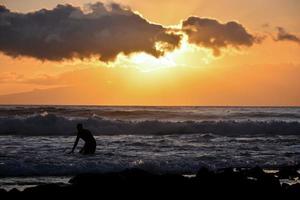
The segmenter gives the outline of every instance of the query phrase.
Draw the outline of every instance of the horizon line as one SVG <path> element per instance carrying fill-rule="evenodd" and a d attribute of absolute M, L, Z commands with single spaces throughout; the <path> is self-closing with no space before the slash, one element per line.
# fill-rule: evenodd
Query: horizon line
<path fill-rule="evenodd" d="M 4 104 L 0 103 L 0 106 L 77 106 L 96 107 L 236 107 L 263 108 L 300 108 L 300 105 L 183 105 L 147 105 L 127 104 L 121 105 L 123 104 L 42 104 L 44 103 L 38 104 L 34 104 L 36 103 L 30 104 Z"/>

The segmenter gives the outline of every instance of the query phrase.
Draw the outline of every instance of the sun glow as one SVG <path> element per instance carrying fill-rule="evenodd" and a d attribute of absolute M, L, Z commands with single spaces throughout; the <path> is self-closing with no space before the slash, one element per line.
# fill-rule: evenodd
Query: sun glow
<path fill-rule="evenodd" d="M 183 33 L 182 39 L 181 43 L 179 47 L 172 51 L 167 51 L 163 56 L 157 57 L 151 55 L 144 52 L 129 54 L 131 55 L 126 55 L 122 53 L 119 54 L 115 60 L 107 63 L 100 61 L 97 56 L 86 59 L 74 59 L 70 61 L 67 60 L 63 62 L 57 64 L 57 66 L 64 66 L 65 69 L 68 66 L 81 68 L 100 67 L 112 67 L 129 68 L 133 68 L 138 70 L 142 72 L 149 72 L 158 71 L 162 69 L 172 68 L 179 67 L 200 67 L 202 68 L 206 66 L 216 59 L 213 55 L 212 51 L 208 49 L 199 47 L 188 42 L 188 37 Z M 162 43 L 158 43 L 156 47 L 161 50 L 165 49 Z"/>
<path fill-rule="evenodd" d="M 187 36 L 183 33 L 183 38 L 181 42 L 180 47 L 173 51 L 167 52 L 162 56 L 157 58 L 144 52 L 131 54 L 132 55 L 127 56 L 123 54 L 119 54 L 117 58 L 114 62 L 111 62 L 107 65 L 110 67 L 131 67 L 136 68 L 143 72 L 147 72 L 156 71 L 160 69 L 170 68 L 177 67 L 201 67 L 211 63 L 214 57 L 209 49 L 200 48 L 197 46 L 189 43 Z"/>

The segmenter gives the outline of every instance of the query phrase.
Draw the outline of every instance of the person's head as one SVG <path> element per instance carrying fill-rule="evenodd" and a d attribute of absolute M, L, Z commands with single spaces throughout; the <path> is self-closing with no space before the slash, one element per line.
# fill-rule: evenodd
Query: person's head
<path fill-rule="evenodd" d="M 83 129 L 83 125 L 80 123 L 78 123 L 77 126 L 77 130 L 79 130 L 79 131 Z"/>

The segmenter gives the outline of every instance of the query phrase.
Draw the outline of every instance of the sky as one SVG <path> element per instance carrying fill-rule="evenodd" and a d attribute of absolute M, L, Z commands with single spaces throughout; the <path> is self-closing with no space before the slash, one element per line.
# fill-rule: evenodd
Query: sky
<path fill-rule="evenodd" d="M 97 1 L 89 0 L 0 0 L 0 104 L 42 104 L 109 105 L 152 105 L 233 106 L 300 106 L 300 0 L 180 0 L 149 0 L 145 1 L 135 0 Z"/>

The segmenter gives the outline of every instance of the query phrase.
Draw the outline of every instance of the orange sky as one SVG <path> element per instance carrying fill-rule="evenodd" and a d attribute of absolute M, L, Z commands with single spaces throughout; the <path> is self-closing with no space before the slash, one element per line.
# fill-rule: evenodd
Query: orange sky
<path fill-rule="evenodd" d="M 242 105 L 259 106 L 300 106 L 300 42 L 290 40 L 274 41 L 277 31 L 276 27 L 282 27 L 291 35 L 300 38 L 300 2 L 296 0 L 254 0 L 250 1 L 226 0 L 197 0 L 185 1 L 181 0 L 165 1 L 152 0 L 146 1 L 132 0 L 114 1 L 128 6 L 139 13 L 147 20 L 164 26 L 179 25 L 191 15 L 216 19 L 221 22 L 236 21 L 244 26 L 249 33 L 261 36 L 264 40 L 249 47 L 243 47 L 236 49 L 231 47 L 223 49 L 221 56 L 215 57 L 210 49 L 189 43 L 185 37 L 180 47 L 160 58 L 156 58 L 145 53 L 140 53 L 127 56 L 120 54 L 114 62 L 106 63 L 95 58 L 82 60 L 50 61 L 41 61 L 34 58 L 22 56 L 15 58 L 0 53 L 0 104 L 85 104 L 120 105 L 223 105 L 238 106 Z M 55 7 L 57 3 L 69 3 L 73 5 L 80 6 L 88 2 L 97 2 L 89 0 L 77 0 L 67 1 L 51 0 L 47 1 L 37 0 L 0 0 L 0 3 L 12 11 L 16 11 L 25 13 L 43 8 L 51 9 Z"/>

